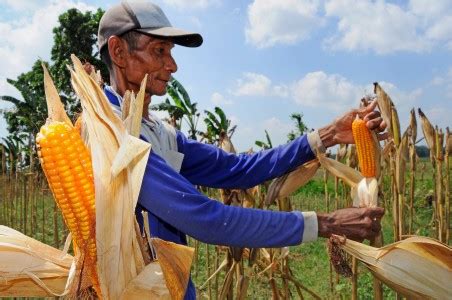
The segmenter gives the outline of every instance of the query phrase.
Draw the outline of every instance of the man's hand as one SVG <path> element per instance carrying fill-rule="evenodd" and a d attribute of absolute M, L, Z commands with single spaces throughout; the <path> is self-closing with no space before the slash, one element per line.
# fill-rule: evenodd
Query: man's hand
<path fill-rule="evenodd" d="M 377 101 L 372 101 L 367 107 L 352 110 L 337 119 L 331 124 L 320 129 L 319 130 L 319 134 L 324 146 L 329 147 L 339 144 L 355 144 L 352 132 L 352 123 L 358 114 L 366 123 L 367 127 L 371 130 L 375 130 L 379 133 L 383 132 L 386 129 L 387 125 L 383 120 L 379 111 L 376 111 Z M 386 139 L 388 134 L 386 132 L 378 135 L 379 140 Z"/>
<path fill-rule="evenodd" d="M 317 214 L 319 231 L 318 230 L 318 235 L 322 237 L 329 237 L 333 234 L 340 235 L 345 235 L 347 238 L 359 241 L 375 238 L 381 230 L 381 226 L 380 222 L 384 212 L 384 208 L 344 208 L 346 209 L 341 209 L 328 214 Z"/>

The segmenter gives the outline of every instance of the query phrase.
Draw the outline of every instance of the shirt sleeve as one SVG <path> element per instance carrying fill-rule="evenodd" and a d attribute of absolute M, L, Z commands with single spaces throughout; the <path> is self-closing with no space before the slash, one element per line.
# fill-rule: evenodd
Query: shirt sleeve
<path fill-rule="evenodd" d="M 304 163 L 315 158 L 314 152 L 308 139 L 308 135 L 302 136 L 287 144 L 267 150 L 264 150 L 250 155 L 246 154 L 241 154 L 237 155 L 228 153 L 210 144 L 204 144 L 187 138 L 178 130 L 177 135 L 178 151 L 185 154 L 180 173 L 193 184 L 217 188 L 238 188 L 243 189 L 250 188 L 270 179 L 278 177 L 294 169 Z"/>
<path fill-rule="evenodd" d="M 227 206 L 217 201 L 210 199 L 201 193 L 189 182 L 182 176 L 176 172 L 161 158 L 151 151 L 147 165 L 139 197 L 139 203 L 152 213 L 177 229 L 205 243 L 239 247 L 280 247 L 300 244 L 303 239 L 305 218 L 301 212 L 278 212 Z"/>

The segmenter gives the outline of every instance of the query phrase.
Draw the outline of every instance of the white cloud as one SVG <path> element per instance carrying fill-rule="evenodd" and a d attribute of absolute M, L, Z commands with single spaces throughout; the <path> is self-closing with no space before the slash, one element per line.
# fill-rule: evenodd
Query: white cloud
<path fill-rule="evenodd" d="M 96 8 L 82 2 L 77 2 L 69 0 L 61 0 L 63 1 L 53 2 L 36 10 L 33 15 L 29 18 L 20 19 L 13 22 L 0 22 L 0 57 L 6 58 L 0 61 L 0 80 L 4 83 L 0 85 L 0 95 L 4 95 L 10 93 L 11 89 L 9 85 L 5 84 L 6 78 L 14 78 L 21 73 L 29 70 L 33 63 L 39 58 L 46 60 L 50 59 L 50 50 L 53 43 L 53 35 L 52 30 L 57 24 L 58 16 L 62 13 L 70 8 L 77 8 L 82 11 L 93 10 Z"/>
<path fill-rule="evenodd" d="M 309 73 L 292 85 L 292 97 L 296 103 L 304 106 L 315 107 L 322 107 L 328 110 L 341 111 L 346 107 L 356 106 L 360 99 L 367 93 L 371 92 L 370 87 L 367 87 L 355 84 L 339 74 L 327 74 L 322 71 L 317 71 Z"/>
<path fill-rule="evenodd" d="M 227 99 L 221 94 L 217 92 L 214 92 L 211 97 L 211 101 L 214 105 L 218 106 L 227 105 L 231 105 L 233 102 L 231 100 Z"/>
<path fill-rule="evenodd" d="M 41 4 L 37 1 L 23 0 L 0 0 L 0 4 L 3 4 L 16 11 L 22 11 L 36 9 Z"/>
<path fill-rule="evenodd" d="M 319 7 L 320 1 L 316 0 L 256 0 L 248 6 L 248 23 L 245 29 L 246 41 L 260 48 L 270 47 L 279 44 L 293 44 L 301 40 L 308 38 L 313 30 L 325 23 L 319 16 Z"/>
<path fill-rule="evenodd" d="M 452 18 L 450 14 L 452 10 L 452 2 L 447 0 L 432 1 L 412 0 L 406 8 L 395 4 L 382 1 L 363 0 L 359 1 L 347 0 L 329 0 L 325 5 L 326 16 L 338 18 L 337 33 L 325 39 L 325 46 L 330 50 L 361 51 L 373 51 L 378 54 L 386 54 L 400 51 L 415 52 L 426 52 L 436 46 L 443 47 L 452 44 Z"/>
<path fill-rule="evenodd" d="M 330 1 L 325 4 L 326 16 L 339 18 L 338 27 L 338 33 L 326 40 L 326 45 L 334 50 L 373 50 L 379 54 L 386 54 L 392 52 L 404 50 L 419 52 L 429 49 L 431 45 L 417 34 L 417 19 L 414 14 L 405 11 L 400 7 L 394 4 L 378 1 L 374 2 L 369 0 L 356 1 L 348 0 L 341 0 L 339 1 Z"/>
<path fill-rule="evenodd" d="M 291 123 L 283 121 L 276 117 L 272 117 L 263 121 L 260 127 L 262 131 L 263 136 L 262 140 L 266 141 L 265 140 L 265 130 L 267 130 L 273 145 L 274 146 L 281 144 L 287 141 L 287 136 L 289 132 L 295 129 L 294 125 Z M 276 137 L 282 137 L 282 140 L 276 140 Z"/>
<path fill-rule="evenodd" d="M 232 93 L 237 96 L 275 96 L 286 97 L 288 94 L 288 87 L 284 85 L 273 85 L 270 79 L 264 75 L 250 72 L 245 72 L 247 73 L 243 73 L 243 78 L 237 80 L 237 86 Z"/>
<path fill-rule="evenodd" d="M 164 3 L 177 8 L 180 9 L 204 9 L 211 5 L 216 4 L 220 1 L 218 0 L 189 0 L 191 1 L 183 0 L 163 0 Z"/>

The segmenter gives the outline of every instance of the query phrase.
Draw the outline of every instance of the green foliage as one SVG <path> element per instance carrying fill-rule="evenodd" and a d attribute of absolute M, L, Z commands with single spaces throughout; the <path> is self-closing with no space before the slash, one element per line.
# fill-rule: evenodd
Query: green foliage
<path fill-rule="evenodd" d="M 268 133 L 266 129 L 265 131 L 266 138 L 266 142 L 261 141 L 259 140 L 255 141 L 255 144 L 259 147 L 260 147 L 265 150 L 265 149 L 269 149 L 273 148 L 272 142 Z"/>
<path fill-rule="evenodd" d="M 9 96 L 1 96 L 0 99 L 4 101 L 12 103 L 15 106 L 13 110 L 5 112 L 4 115 L 6 121 L 8 125 L 7 129 L 11 135 L 17 136 L 21 133 L 31 134 L 34 135 L 38 132 L 40 127 L 44 124 L 47 116 L 47 110 L 44 93 L 43 80 L 43 73 L 40 61 L 36 61 L 33 66 L 31 71 L 22 74 L 15 80 L 7 79 L 7 82 L 15 87 L 20 92 L 23 99 L 19 99 Z"/>
<path fill-rule="evenodd" d="M 59 16 L 59 25 L 54 30 L 54 44 L 51 51 L 51 58 L 54 64 L 46 66 L 50 69 L 55 85 L 60 92 L 61 98 L 66 107 L 69 116 L 73 119 L 75 114 L 80 111 L 79 104 L 75 96 L 70 83 L 70 74 L 67 68 L 71 53 L 75 54 L 82 60 L 88 61 L 101 70 L 106 70 L 105 65 L 97 58 L 99 53 L 95 51 L 97 40 L 96 36 L 98 24 L 103 13 L 100 9 L 94 13 L 88 12 L 82 13 L 76 9 L 71 9 Z M 30 71 L 21 74 L 15 79 L 7 79 L 8 83 L 14 86 L 21 94 L 21 99 L 5 95 L 0 96 L 0 100 L 13 103 L 14 109 L 3 112 L 10 138 L 18 141 L 25 155 L 29 155 L 34 147 L 34 139 L 41 126 L 45 123 L 47 116 L 47 110 L 43 82 L 43 72 L 40 60 L 36 60 Z"/>
<path fill-rule="evenodd" d="M 423 145 L 421 146 L 415 146 L 416 152 L 416 153 L 419 157 L 424 158 L 429 157 L 430 153 L 430 151 L 428 147 Z"/>
<path fill-rule="evenodd" d="M 215 107 L 214 113 L 207 110 L 204 111 L 207 116 L 204 120 L 208 130 L 204 133 L 202 133 L 203 137 L 210 143 L 213 143 L 221 139 L 222 134 L 227 134 L 229 138 L 231 138 L 237 126 L 231 126 L 231 122 L 226 116 L 223 110 L 219 107 Z"/>
<path fill-rule="evenodd" d="M 295 130 L 292 130 L 288 135 L 288 141 L 292 141 L 293 140 L 297 137 L 302 135 L 308 131 L 308 128 L 306 124 L 304 123 L 303 118 L 303 114 L 297 113 L 293 113 L 290 117 L 295 123 Z"/>
<path fill-rule="evenodd" d="M 51 50 L 51 58 L 54 63 L 51 68 L 51 72 L 53 76 L 57 89 L 68 98 L 74 98 L 74 93 L 70 81 L 70 74 L 66 66 L 71 64 L 70 55 L 75 54 L 82 62 L 86 61 L 89 62 L 102 72 L 103 78 L 108 79 L 106 66 L 99 60 L 99 51 L 97 47 L 97 34 L 99 22 L 104 12 L 103 10 L 99 9 L 94 13 L 88 11 L 83 13 L 73 7 L 59 16 L 59 26 L 53 29 L 54 39 L 54 44 Z M 73 105 L 74 99 L 68 99 L 69 104 Z"/>
<path fill-rule="evenodd" d="M 185 120 L 188 127 L 188 137 L 196 140 L 199 132 L 196 130 L 200 114 L 197 109 L 197 102 L 192 102 L 187 92 L 180 82 L 178 82 L 173 76 L 167 87 L 167 92 L 171 99 L 167 98 L 162 103 L 150 106 L 153 109 L 163 111 L 167 111 L 170 117 L 170 123 L 178 129 L 180 130 L 182 126 L 182 121 Z"/>

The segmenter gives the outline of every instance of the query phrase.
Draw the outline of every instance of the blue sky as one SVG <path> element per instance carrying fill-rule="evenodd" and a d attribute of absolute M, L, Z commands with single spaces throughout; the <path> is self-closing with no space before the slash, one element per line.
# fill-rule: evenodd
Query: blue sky
<path fill-rule="evenodd" d="M 392 97 L 398 109 L 403 129 L 407 126 L 408 112 L 413 107 L 421 107 L 433 123 L 441 127 L 451 126 L 452 106 L 452 0 L 373 1 L 331 0 L 255 0 L 251 1 L 201 0 L 155 0 L 163 9 L 174 26 L 201 33 L 205 43 L 199 48 L 175 47 L 174 53 L 179 69 L 175 76 L 187 89 L 193 101 L 197 102 L 201 111 L 221 106 L 237 129 L 232 141 L 241 152 L 253 146 L 256 139 L 264 139 L 264 130 L 268 129 L 274 145 L 286 143 L 288 132 L 295 127 L 289 117 L 293 112 L 302 113 L 308 126 L 314 129 L 323 126 L 345 111 L 357 105 L 361 97 L 372 92 L 372 83 L 378 80 Z M 14 78 L 22 72 L 28 71 L 37 58 L 49 59 L 52 42 L 51 30 L 56 24 L 57 16 L 72 6 L 83 10 L 109 7 L 117 1 L 87 1 L 64 0 L 58 1 L 0 0 L 0 95 L 18 95 L 14 89 L 6 83 L 6 78 Z M 0 137 L 6 135 L 5 122 L 0 120 Z M 9 108 L 5 103 L 0 102 L 0 108 Z M 155 98 L 153 102 L 158 103 L 163 98 Z"/>

